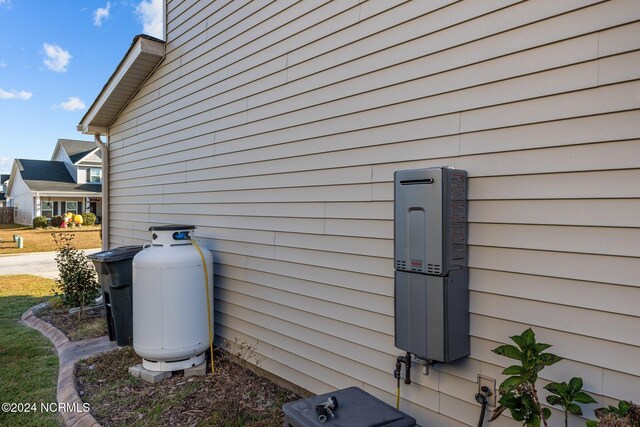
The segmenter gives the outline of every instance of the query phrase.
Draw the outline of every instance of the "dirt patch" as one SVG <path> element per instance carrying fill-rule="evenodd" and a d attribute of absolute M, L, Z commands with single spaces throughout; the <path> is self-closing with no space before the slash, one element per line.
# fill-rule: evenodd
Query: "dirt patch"
<path fill-rule="evenodd" d="M 107 324 L 106 323 L 104 305 L 99 307 L 84 311 L 80 318 L 77 313 L 69 313 L 69 309 L 56 308 L 48 307 L 36 314 L 38 317 L 51 324 L 62 331 L 71 341 L 77 341 L 104 336 L 108 334 Z"/>
<path fill-rule="evenodd" d="M 233 362 L 227 354 L 219 350 L 215 352 L 215 374 L 185 379 L 181 372 L 176 373 L 170 378 L 156 384 L 151 384 L 128 375 L 128 368 L 141 362 L 131 347 L 126 347 L 78 363 L 77 382 L 79 392 L 84 402 L 88 402 L 95 419 L 105 427 L 134 425 L 141 426 L 234 426 L 281 427 L 284 423 L 284 415 L 281 410 L 282 404 L 301 398 L 296 394 L 277 386 L 266 378 L 262 378 Z"/>

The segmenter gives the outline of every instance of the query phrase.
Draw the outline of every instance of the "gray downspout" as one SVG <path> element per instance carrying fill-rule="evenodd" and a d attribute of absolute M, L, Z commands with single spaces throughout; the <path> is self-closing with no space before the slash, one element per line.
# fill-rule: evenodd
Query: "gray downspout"
<path fill-rule="evenodd" d="M 106 143 L 102 142 L 99 134 L 94 134 L 94 143 L 101 149 L 102 157 L 102 226 L 102 250 L 109 250 L 109 158 L 108 135 Z"/>

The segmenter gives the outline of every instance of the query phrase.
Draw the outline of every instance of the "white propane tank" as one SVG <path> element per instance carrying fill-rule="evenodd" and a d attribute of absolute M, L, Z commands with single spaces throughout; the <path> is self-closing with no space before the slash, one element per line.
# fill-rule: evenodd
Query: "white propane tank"
<path fill-rule="evenodd" d="M 198 365 L 205 360 L 205 352 L 209 346 L 208 309 L 206 298 L 205 275 L 201 256 L 191 239 L 195 226 L 181 225 L 151 226 L 152 240 L 151 244 L 145 244 L 143 250 L 133 258 L 133 278 L 132 293 L 133 315 L 133 346 L 135 351 L 143 360 L 143 368 L 154 371 L 170 371 L 183 369 Z M 208 270 L 207 285 L 209 289 L 211 326 L 213 332 L 213 257 L 207 249 L 201 249 Z"/>

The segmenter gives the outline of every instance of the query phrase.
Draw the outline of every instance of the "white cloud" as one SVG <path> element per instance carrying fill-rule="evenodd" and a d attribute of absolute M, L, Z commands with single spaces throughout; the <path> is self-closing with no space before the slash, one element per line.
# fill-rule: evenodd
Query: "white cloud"
<path fill-rule="evenodd" d="M 5 68 L 7 67 L 7 63 L 5 61 L 1 60 L 0 61 L 0 68 Z"/>
<path fill-rule="evenodd" d="M 65 72 L 72 57 L 70 53 L 62 48 L 60 46 L 46 43 L 44 43 L 44 52 L 46 56 L 44 60 L 44 64 L 51 70 L 57 72 Z"/>
<path fill-rule="evenodd" d="M 32 96 L 33 94 L 31 92 L 14 90 L 6 91 L 0 88 L 0 99 L 12 99 L 29 100 Z"/>
<path fill-rule="evenodd" d="M 10 9 L 12 6 L 12 1 L 10 0 L 0 0 L 0 6 L 4 7 L 8 9 Z"/>
<path fill-rule="evenodd" d="M 67 101 L 59 104 L 58 107 L 68 111 L 73 111 L 83 109 L 86 107 L 83 101 L 77 97 L 69 97 Z"/>
<path fill-rule="evenodd" d="M 143 32 L 148 35 L 158 38 L 163 38 L 163 5 L 162 0 L 142 0 L 138 5 L 136 9 L 136 14 L 138 14 L 140 22 L 143 24 Z"/>
<path fill-rule="evenodd" d="M 102 23 L 103 20 L 108 18 L 109 16 L 111 4 L 110 2 L 107 2 L 106 6 L 107 7 L 95 9 L 93 19 L 94 25 L 100 27 Z"/>
<path fill-rule="evenodd" d="M 12 162 L 13 164 L 13 159 L 4 156 L 0 156 L 0 172 L 7 173 L 11 170 Z M 0 183 L 0 187 L 2 185 L 1 181 Z"/>

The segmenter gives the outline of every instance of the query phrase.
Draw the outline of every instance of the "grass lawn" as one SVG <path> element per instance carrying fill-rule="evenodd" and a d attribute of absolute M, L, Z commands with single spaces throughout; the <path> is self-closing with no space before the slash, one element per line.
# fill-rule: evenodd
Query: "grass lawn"
<path fill-rule="evenodd" d="M 58 366 L 58 358 L 52 344 L 37 331 L 19 323 L 20 316 L 30 307 L 48 299 L 53 295 L 51 289 L 55 284 L 54 280 L 27 275 L 15 275 L 11 276 L 0 276 L 0 403 L 35 403 L 38 411 L 30 413 L 7 413 L 0 411 L 0 426 L 61 426 L 57 413 L 40 412 L 40 403 L 56 403 L 56 386 Z"/>
<path fill-rule="evenodd" d="M 31 227 L 13 224 L 0 224 L 0 255 L 5 254 L 35 252 L 55 251 L 57 249 L 54 241 L 51 235 L 51 232 L 72 233 L 76 236 L 73 242 L 74 246 L 79 249 L 88 249 L 101 247 L 100 226 L 83 227 L 72 229 L 61 229 L 57 228 L 43 229 L 35 229 Z M 15 234 L 22 236 L 24 240 L 24 249 L 18 249 L 17 244 L 13 242 L 13 235 Z"/>

